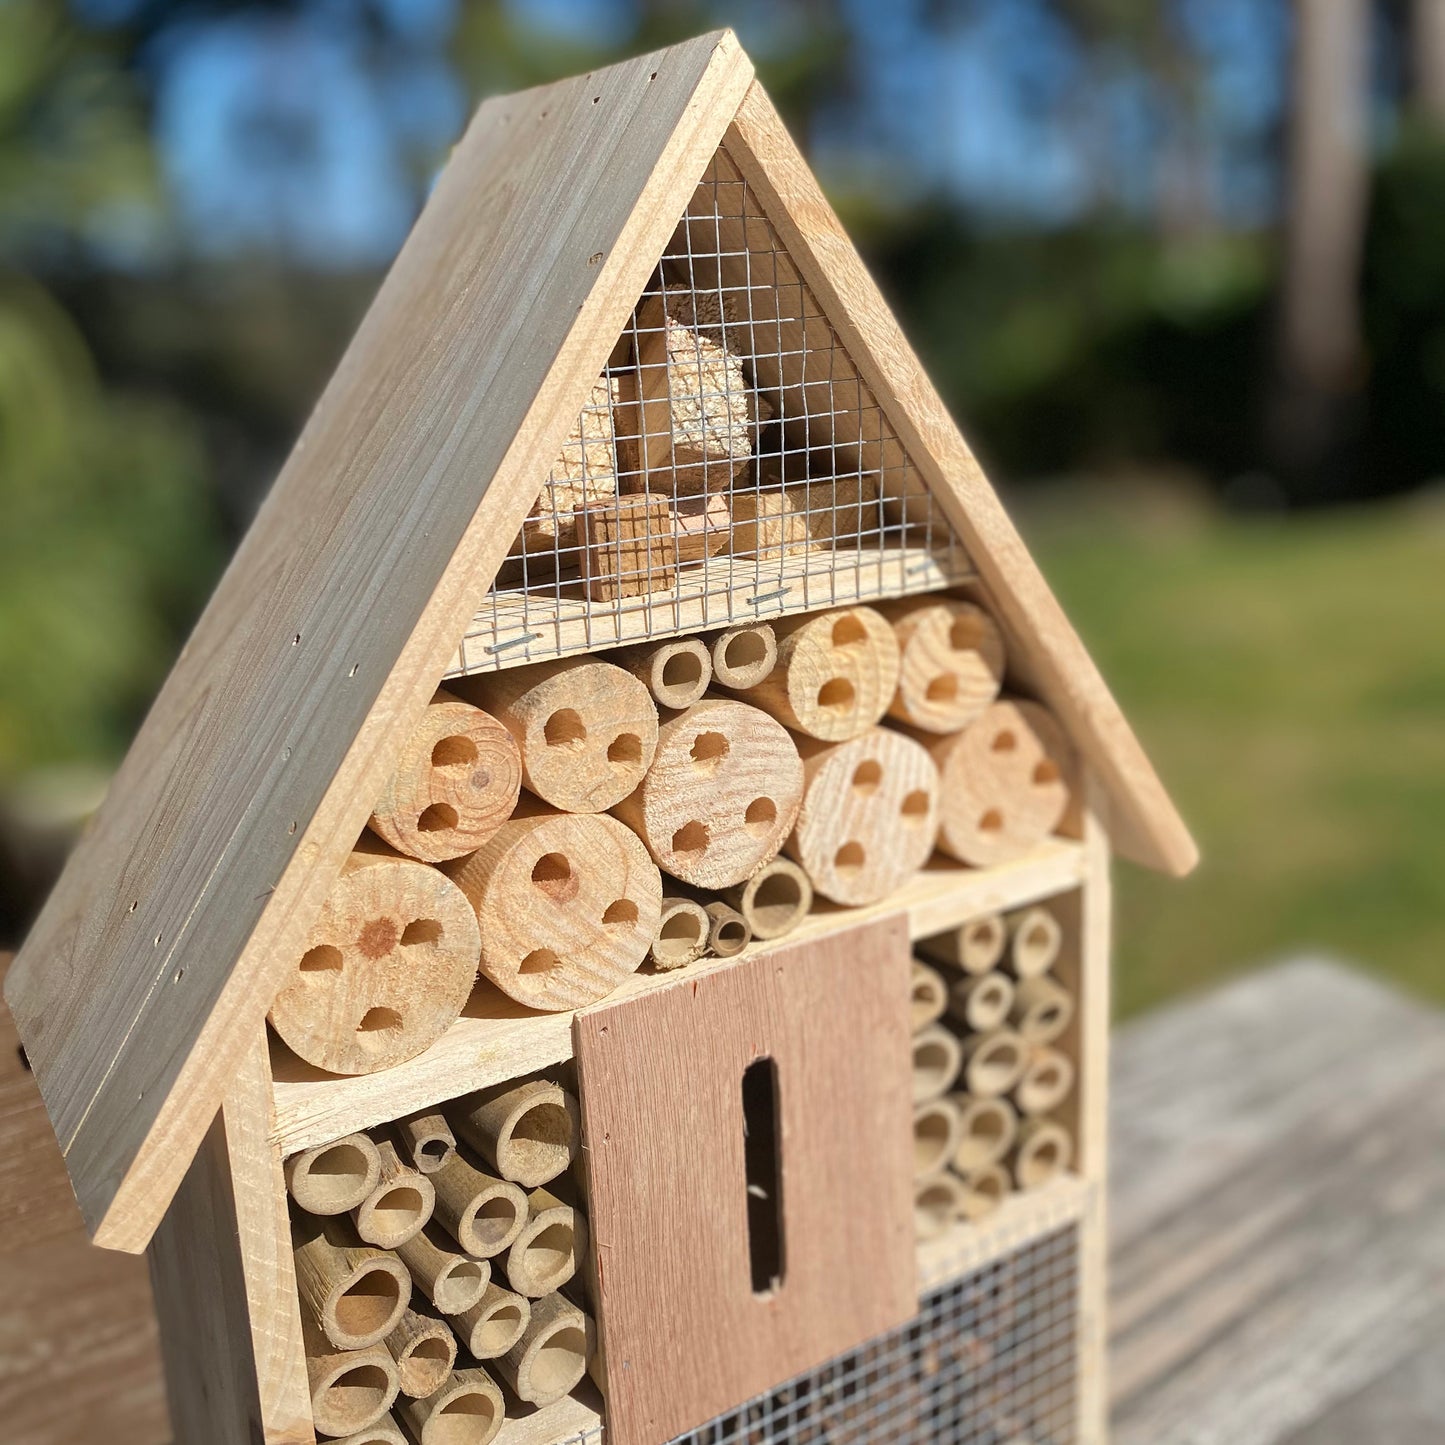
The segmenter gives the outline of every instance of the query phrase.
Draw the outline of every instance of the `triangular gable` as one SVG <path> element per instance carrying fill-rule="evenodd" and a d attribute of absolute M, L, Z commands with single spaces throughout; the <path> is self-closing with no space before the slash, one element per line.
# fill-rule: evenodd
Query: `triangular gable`
<path fill-rule="evenodd" d="M 478 113 L 155 707 L 12 971 L 7 990 L 96 1242 L 132 1251 L 146 1244 L 216 1109 L 236 1060 L 258 1026 L 384 782 L 390 759 L 442 675 L 501 639 L 495 619 L 511 543 L 538 494 L 538 460 L 562 453 L 632 311 L 704 175 L 735 185 L 771 234 L 780 275 L 835 339 L 830 371 L 780 375 L 768 385 L 797 401 L 826 386 L 831 416 L 855 417 L 829 443 L 884 479 L 898 527 L 913 528 L 919 569 L 866 596 L 896 595 L 976 578 L 1007 631 L 1021 677 L 1059 712 L 1104 783 L 1120 850 L 1158 868 L 1187 871 L 1194 847 L 1142 753 L 727 31 L 594 74 L 484 104 Z M 846 600 L 810 591 L 826 573 L 805 568 L 781 611 Z M 592 604 L 574 650 L 607 645 L 605 605 Z"/>

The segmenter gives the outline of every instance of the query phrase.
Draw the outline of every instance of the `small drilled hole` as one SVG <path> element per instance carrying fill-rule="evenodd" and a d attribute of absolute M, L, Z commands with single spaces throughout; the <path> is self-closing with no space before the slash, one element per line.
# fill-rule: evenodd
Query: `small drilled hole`
<path fill-rule="evenodd" d="M 400 943 L 404 946 L 439 943 L 443 935 L 443 927 L 440 921 L 429 919 L 419 919 L 408 924 L 401 934 Z"/>
<path fill-rule="evenodd" d="M 461 736 L 451 736 L 442 739 L 435 744 L 432 751 L 431 760 L 434 768 L 464 766 L 474 763 L 478 757 L 478 749 L 471 739 Z"/>
<path fill-rule="evenodd" d="M 710 835 L 705 825 L 695 820 L 686 824 L 674 833 L 671 843 L 671 851 L 676 854 L 701 854 L 705 852 L 710 843 Z"/>
<path fill-rule="evenodd" d="M 835 855 L 834 864 L 837 871 L 845 873 L 854 872 L 863 867 L 865 860 L 865 851 L 858 841 L 849 841 L 839 848 Z"/>
<path fill-rule="evenodd" d="M 554 852 L 543 855 L 535 864 L 531 873 L 531 880 L 539 890 L 555 901 L 566 901 L 577 893 L 578 885 L 568 858 L 560 853 Z"/>
<path fill-rule="evenodd" d="M 866 796 L 875 793 L 880 785 L 883 774 L 881 764 L 875 760 L 868 759 L 859 764 L 852 775 L 852 786 L 856 793 Z"/>
<path fill-rule="evenodd" d="M 996 809 L 990 809 L 981 816 L 978 822 L 978 829 L 983 832 L 1000 832 L 1003 827 L 1003 817 L 1000 811 Z"/>
<path fill-rule="evenodd" d="M 853 706 L 856 694 L 853 684 L 845 678 L 832 678 L 820 687 L 817 697 L 818 706 L 826 710 L 837 712 L 845 712 Z"/>
<path fill-rule="evenodd" d="M 546 974 L 559 966 L 560 960 L 553 950 L 545 948 L 531 950 L 519 963 L 519 973 L 526 975 Z"/>
<path fill-rule="evenodd" d="M 759 797 L 750 803 L 745 812 L 745 823 L 748 829 L 756 833 L 766 833 L 774 826 L 777 816 L 777 808 L 773 799 L 766 797 Z"/>
<path fill-rule="evenodd" d="M 607 925 L 619 924 L 628 926 L 637 924 L 639 912 L 636 903 L 628 899 L 620 899 L 610 903 L 604 912 L 602 922 Z"/>
<path fill-rule="evenodd" d="M 1051 760 L 1043 760 L 1036 764 L 1032 774 L 1032 779 L 1035 785 L 1044 786 L 1059 781 L 1060 773 L 1058 768 Z"/>
<path fill-rule="evenodd" d="M 546 744 L 553 747 L 574 747 L 584 742 L 587 736 L 587 730 L 579 713 L 572 709 L 560 709 L 548 718 L 544 727 L 544 736 Z"/>
<path fill-rule="evenodd" d="M 612 763 L 633 766 L 640 764 L 642 757 L 642 742 L 639 735 L 632 733 L 621 733 L 614 738 L 607 750 L 607 760 Z"/>
<path fill-rule="evenodd" d="M 420 814 L 417 821 L 417 829 L 422 832 L 433 832 L 449 830 L 457 826 L 459 819 L 456 809 L 445 803 L 433 803 Z"/>
<path fill-rule="evenodd" d="M 930 811 L 930 794 L 923 790 L 916 790 L 906 795 L 900 807 L 900 813 L 906 822 L 915 825 L 925 821 Z"/>
<path fill-rule="evenodd" d="M 931 679 L 926 690 L 927 701 L 938 703 L 949 703 L 955 701 L 959 692 L 959 678 L 953 674 L 944 674 Z"/>
<path fill-rule="evenodd" d="M 842 647 L 864 643 L 867 639 L 867 630 L 861 619 L 853 615 L 846 615 L 835 622 L 832 629 L 832 646 Z"/>
<path fill-rule="evenodd" d="M 716 768 L 728 754 L 730 746 L 728 740 L 723 734 L 713 731 L 707 731 L 696 735 L 690 750 L 690 756 L 699 768 L 710 771 Z"/>
<path fill-rule="evenodd" d="M 319 945 L 307 951 L 300 960 L 300 971 L 307 972 L 339 971 L 343 965 L 343 956 L 341 950 L 331 945 Z"/>
<path fill-rule="evenodd" d="M 1017 746 L 1017 740 L 1012 731 L 1004 730 L 995 735 L 990 745 L 992 751 L 998 753 L 1013 752 Z"/>
<path fill-rule="evenodd" d="M 373 1007 L 367 1011 L 359 1023 L 357 1032 L 368 1034 L 399 1030 L 402 1025 L 402 1017 L 396 1010 L 385 1007 Z"/>

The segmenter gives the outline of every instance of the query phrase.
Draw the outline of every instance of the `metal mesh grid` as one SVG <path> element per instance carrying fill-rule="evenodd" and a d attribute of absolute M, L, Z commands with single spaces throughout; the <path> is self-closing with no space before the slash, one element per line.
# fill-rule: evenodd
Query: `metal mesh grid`
<path fill-rule="evenodd" d="M 746 182 L 721 151 L 709 168 L 490 591 L 461 645 L 450 676 L 778 614 L 938 589 L 973 576 L 967 556 Z"/>
<path fill-rule="evenodd" d="M 925 1297 L 916 1320 L 676 1440 L 673 1445 L 982 1445 L 1071 1445 L 1076 1439 L 1077 1354 L 1079 1331 L 1079 1234 L 1074 1225 L 1050 1233 Z"/>

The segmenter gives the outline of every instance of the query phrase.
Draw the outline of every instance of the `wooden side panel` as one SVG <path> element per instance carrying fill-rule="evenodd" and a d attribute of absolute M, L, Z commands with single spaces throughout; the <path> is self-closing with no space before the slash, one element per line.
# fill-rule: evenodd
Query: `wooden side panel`
<path fill-rule="evenodd" d="M 750 80 L 752 68 L 726 31 L 586 76 L 483 104 L 167 683 L 24 948 L 6 989 L 96 1242 L 130 1251 L 143 1248 L 216 1110 L 235 1064 L 381 787 L 393 751 L 431 695 L 578 413 Z"/>
<path fill-rule="evenodd" d="M 203 1441 L 213 1445 L 314 1445 L 280 1154 L 268 1141 L 270 1102 L 265 1039 L 257 1034 L 239 1073 L 150 1246 L 149 1257 L 166 1367 L 167 1390 L 177 1442 Z"/>
<path fill-rule="evenodd" d="M 655 1445 L 914 1316 L 917 1304 L 911 1209 L 911 1129 L 907 922 L 897 914 L 856 929 L 762 954 L 733 967 L 578 1016 L 575 1027 L 600 1295 L 600 1326 L 608 1380 L 607 1426 L 611 1445 Z M 769 1056 L 777 1064 L 783 1279 L 776 1290 L 755 1293 L 750 1259 L 742 1079 L 750 1063 Z"/>
<path fill-rule="evenodd" d="M 726 153 L 756 194 L 795 266 L 816 297 L 836 331 L 972 558 L 1016 654 L 1028 657 L 1040 693 L 1060 715 L 1109 789 L 1119 851 L 1146 865 L 1185 874 L 1197 860 L 1197 850 L 1132 731 L 989 484 L 760 84 L 753 82 L 725 139 Z"/>

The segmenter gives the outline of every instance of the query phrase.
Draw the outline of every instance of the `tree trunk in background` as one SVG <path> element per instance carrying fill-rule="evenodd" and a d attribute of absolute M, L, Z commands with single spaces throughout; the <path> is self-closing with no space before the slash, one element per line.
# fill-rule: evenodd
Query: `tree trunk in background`
<path fill-rule="evenodd" d="M 1438 125 L 1445 126 L 1445 0 L 1413 0 L 1409 42 L 1410 58 L 1415 104 L 1418 111 Z"/>
<path fill-rule="evenodd" d="M 1291 83 L 1285 245 L 1276 393 L 1269 424 L 1275 463 L 1292 494 L 1316 498 L 1330 494 L 1344 461 L 1342 453 L 1352 433 L 1361 378 L 1359 282 L 1368 197 L 1369 0 L 1294 0 L 1295 38 Z"/>

